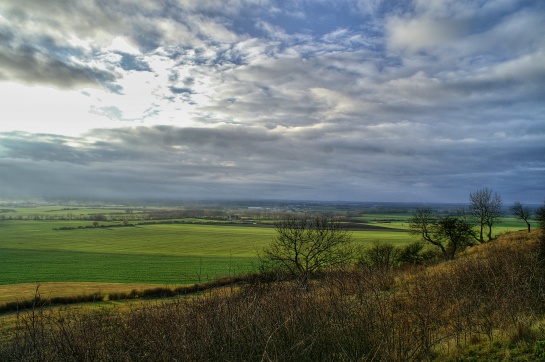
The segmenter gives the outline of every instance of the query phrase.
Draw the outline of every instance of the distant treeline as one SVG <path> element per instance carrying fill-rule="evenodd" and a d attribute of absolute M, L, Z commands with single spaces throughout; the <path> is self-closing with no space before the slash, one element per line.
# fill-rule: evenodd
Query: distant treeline
<path fill-rule="evenodd" d="M 16 211 L 17 210 L 11 209 L 0 209 L 0 213 L 15 213 Z"/>
<path fill-rule="evenodd" d="M 293 211 L 249 210 L 192 209 L 161 209 L 139 210 L 135 213 L 133 209 L 128 209 L 123 212 L 84 214 L 79 214 L 71 212 L 62 214 L 56 214 L 0 215 L 0 220 L 18 220 L 71 221 L 134 221 L 186 219 L 190 218 L 227 221 L 232 220 L 276 220 L 289 218 L 295 215 L 303 215 L 307 213 Z M 15 212 L 15 210 L 11 210 L 8 212 Z"/>

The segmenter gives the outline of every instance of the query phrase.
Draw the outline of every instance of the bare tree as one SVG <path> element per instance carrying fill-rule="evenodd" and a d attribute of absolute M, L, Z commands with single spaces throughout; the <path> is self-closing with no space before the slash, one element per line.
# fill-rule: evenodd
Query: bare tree
<path fill-rule="evenodd" d="M 280 222 L 276 224 L 277 237 L 262 251 L 261 260 L 266 263 L 272 263 L 274 267 L 279 267 L 293 275 L 301 277 L 306 282 L 311 275 L 327 268 L 339 266 L 351 260 L 354 255 L 351 234 L 341 228 L 341 224 L 329 218 L 317 217 L 310 219 L 299 219 L 291 218 Z"/>
<path fill-rule="evenodd" d="M 473 244 L 471 240 L 475 237 L 472 224 L 462 215 L 454 216 L 449 215 L 442 218 L 436 215 L 428 208 L 419 209 L 414 212 L 409 224 L 412 234 L 420 236 L 422 240 L 438 247 L 441 251 L 445 260 L 453 259 L 456 253 L 466 247 Z"/>
<path fill-rule="evenodd" d="M 445 247 L 442 242 L 442 240 L 438 237 L 437 232 L 438 217 L 432 213 L 431 209 L 427 208 L 422 208 L 416 210 L 413 214 L 409 222 L 409 226 L 411 230 L 411 234 L 420 236 L 422 240 L 435 246 L 440 249 L 445 258 L 447 258 L 447 253 Z"/>
<path fill-rule="evenodd" d="M 517 218 L 522 220 L 526 223 L 528 232 L 529 234 L 531 230 L 531 224 L 530 226 L 529 219 L 531 218 L 532 214 L 531 209 L 527 207 L 523 207 L 523 205 L 518 201 L 514 203 L 514 204 L 510 209 L 510 210 Z"/>
<path fill-rule="evenodd" d="M 500 222 L 500 217 L 503 216 L 502 207 L 502 200 L 499 194 L 487 188 L 484 188 L 470 194 L 470 211 L 477 219 L 480 227 L 479 240 L 481 243 L 485 242 L 483 235 L 484 227 L 488 227 L 487 237 L 488 241 L 492 241 L 492 226 Z"/>

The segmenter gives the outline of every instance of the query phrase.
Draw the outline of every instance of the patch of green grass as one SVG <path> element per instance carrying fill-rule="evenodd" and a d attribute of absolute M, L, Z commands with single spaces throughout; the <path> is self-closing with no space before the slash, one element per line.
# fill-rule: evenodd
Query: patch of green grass
<path fill-rule="evenodd" d="M 251 258 L 231 257 L 179 256 L 134 254 L 104 253 L 55 250 L 36 250 L 0 248 L 0 284 L 36 283 L 45 282 L 107 282 L 130 283 L 169 284 L 190 284 L 213 280 L 222 276 L 242 274 L 253 270 L 255 260 Z"/>
<path fill-rule="evenodd" d="M 89 223 L 60 221 L 2 221 L 0 225 L 0 284 L 57 281 L 70 281 L 161 283 L 168 284 L 191 283 L 214 279 L 221 276 L 244 273 L 255 269 L 256 251 L 271 240 L 275 229 L 260 228 L 178 224 L 170 225 L 149 225 L 138 227 L 101 228 L 66 230 L 51 230 L 63 226 L 77 227 Z"/>
<path fill-rule="evenodd" d="M 352 234 L 354 241 L 359 244 L 364 246 L 366 245 L 370 245 L 375 242 L 387 242 L 397 246 L 405 245 L 411 242 L 419 240 L 417 236 L 411 235 L 409 233 L 393 231 L 353 231 Z"/>
<path fill-rule="evenodd" d="M 505 217 L 500 219 L 500 223 L 499 223 L 493 227 L 493 234 L 498 235 L 507 231 L 527 230 L 527 226 L 525 222 L 519 219 L 511 217 Z M 534 221 L 530 221 L 531 229 L 538 228 L 538 224 Z"/>
<path fill-rule="evenodd" d="M 268 243 L 275 234 L 275 230 L 271 228 L 244 227 L 184 224 L 162 224 L 128 227 L 79 229 L 69 230 L 52 230 L 62 226 L 76 227 L 90 224 L 80 222 L 18 221 L 0 222 L 0 229 L 2 233 L 1 247 L 7 248 L 41 250 L 56 250 L 153 255 L 189 256 L 254 257 L 257 249 Z"/>

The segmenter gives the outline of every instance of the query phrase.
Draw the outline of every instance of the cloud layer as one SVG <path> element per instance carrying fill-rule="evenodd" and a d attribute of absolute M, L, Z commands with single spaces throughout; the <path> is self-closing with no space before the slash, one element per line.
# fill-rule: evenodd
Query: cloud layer
<path fill-rule="evenodd" d="M 3 124 L 0 128 L 0 194 L 15 194 L 121 197 L 210 198 L 261 198 L 347 200 L 465 202 L 469 193 L 480 187 L 492 187 L 508 200 L 540 203 L 545 197 L 545 40 L 537 29 L 545 29 L 545 4 L 533 1 L 458 1 L 450 0 L 378 1 L 292 1 L 289 5 L 274 0 L 192 1 L 47 1 L 16 0 L 0 3 L 0 95 L 7 101 L 0 108 Z"/>

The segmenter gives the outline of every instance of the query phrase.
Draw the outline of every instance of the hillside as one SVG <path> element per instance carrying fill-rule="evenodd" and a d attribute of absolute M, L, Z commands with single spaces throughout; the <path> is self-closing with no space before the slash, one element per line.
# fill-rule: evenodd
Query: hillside
<path fill-rule="evenodd" d="M 396 361 L 444 360 L 461 361 L 543 360 L 545 356 L 545 267 L 538 259 L 541 230 L 529 234 L 524 232 L 509 232 L 493 242 L 471 248 L 452 261 L 433 266 L 406 266 L 397 269 L 385 268 L 355 267 L 349 270 L 326 273 L 305 288 L 292 281 L 257 281 L 214 290 L 189 298 L 132 304 L 122 309 L 40 309 L 19 315 L 16 334 L 9 340 L 4 340 L 0 349 L 0 360 L 32 361 L 37 360 L 111 361 L 168 360 L 207 361 L 359 361 L 363 360 Z"/>

